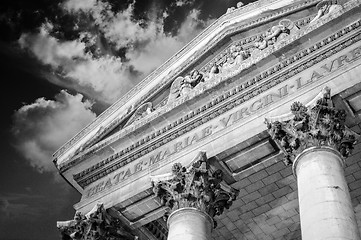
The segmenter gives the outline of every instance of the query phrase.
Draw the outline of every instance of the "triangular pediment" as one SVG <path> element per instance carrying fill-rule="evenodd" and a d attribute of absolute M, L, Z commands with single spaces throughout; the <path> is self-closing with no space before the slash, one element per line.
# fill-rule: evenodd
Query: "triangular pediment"
<path fill-rule="evenodd" d="M 98 118 L 58 151 L 54 155 L 59 169 L 64 172 L 79 163 L 86 160 L 91 165 L 98 164 L 100 160 L 106 164 L 119 157 L 127 154 L 147 142 L 154 142 L 169 130 L 177 128 L 177 123 L 181 124 L 188 119 L 179 116 L 191 116 L 191 109 L 197 109 L 199 99 L 210 102 L 218 96 L 231 89 L 235 89 L 234 94 L 244 91 L 250 92 L 245 96 L 245 100 L 275 86 L 290 74 L 303 72 L 302 66 L 313 59 L 316 54 L 335 44 L 332 38 L 329 42 L 325 41 L 331 35 L 329 30 L 332 25 L 333 30 L 341 29 L 343 23 L 338 25 L 337 18 L 354 8 L 349 2 L 336 6 L 333 12 L 324 14 L 320 19 L 316 19 L 318 1 L 260 1 L 225 14 L 163 65 L 149 76 L 134 89 L 104 112 Z M 164 128 L 158 128 L 160 122 L 164 123 Z M 215 104 L 224 100 L 217 98 Z"/>

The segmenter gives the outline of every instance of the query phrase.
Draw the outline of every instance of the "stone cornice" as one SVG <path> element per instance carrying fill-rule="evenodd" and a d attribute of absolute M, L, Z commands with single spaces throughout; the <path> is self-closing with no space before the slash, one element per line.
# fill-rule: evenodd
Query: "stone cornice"
<path fill-rule="evenodd" d="M 252 3 L 222 16 L 214 22 L 202 32 L 193 40 L 185 46 L 171 58 L 158 68 L 132 89 L 123 97 L 117 101 L 100 115 L 91 123 L 83 129 L 53 154 L 55 164 L 57 163 L 57 159 L 73 145 L 100 125 L 104 120 L 108 118 L 124 105 L 142 89 L 146 86 L 150 84 L 153 80 L 167 69 L 179 59 L 179 57 L 189 52 L 207 36 L 218 28 L 224 27 L 224 25 L 229 23 L 233 19 L 243 14 L 248 14 L 252 11 L 254 11 L 261 7 L 267 7 L 282 1 L 278 0 L 264 0 Z M 206 48 L 202 49 L 202 52 L 196 55 L 199 57 L 205 52 L 215 45 L 219 40 L 232 33 L 246 29 L 266 22 L 302 8 L 316 4 L 319 0 L 311 0 L 309 1 L 304 1 L 299 4 L 273 13 L 266 17 L 261 17 L 249 22 L 245 21 L 246 23 L 224 33 L 219 35 L 218 39 L 213 39 L 213 43 L 208 44 Z M 197 60 L 194 56 L 178 70 L 180 71 L 174 71 L 170 73 L 172 76 L 162 81 L 152 89 L 162 89 L 171 82 L 174 77 L 178 75 Z M 149 95 L 143 95 L 133 107 L 135 107 L 150 97 Z M 122 115 L 120 118 L 123 119 L 127 117 L 133 109 L 129 108 Z M 119 122 L 119 118 L 111 121 Z M 107 125 L 105 129 L 111 129 Z"/>
<path fill-rule="evenodd" d="M 360 28 L 361 21 L 358 21 L 330 36 L 310 47 L 299 52 L 265 72 L 261 73 L 246 81 L 241 85 L 231 89 L 222 95 L 174 122 L 152 134 L 145 137 L 130 147 L 122 151 L 75 175 L 74 179 L 83 187 L 112 172 L 142 156 L 154 150 L 206 122 L 222 114 L 247 101 L 261 93 L 285 81 L 296 74 L 333 55 L 345 48 L 361 40 L 360 34 L 350 36 L 341 43 L 332 47 L 327 47 L 336 40 L 348 34 L 353 30 Z M 310 55 L 317 50 L 321 50 L 326 48 L 324 52 L 307 60 L 302 61 L 306 56 Z M 300 65 L 294 65 L 291 69 L 289 66 L 297 61 Z M 114 161 L 118 161 L 115 164 L 109 164 Z"/>

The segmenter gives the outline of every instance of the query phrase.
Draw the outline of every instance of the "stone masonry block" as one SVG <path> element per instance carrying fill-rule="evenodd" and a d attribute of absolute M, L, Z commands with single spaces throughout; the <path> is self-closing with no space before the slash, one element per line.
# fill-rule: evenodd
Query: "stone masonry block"
<path fill-rule="evenodd" d="M 278 163 L 274 164 L 266 169 L 266 170 L 270 175 L 274 173 L 284 169 L 286 167 L 283 162 L 279 161 L 281 162 L 276 162 Z"/>
<path fill-rule="evenodd" d="M 285 186 L 276 191 L 271 194 L 273 194 L 275 198 L 279 198 L 288 194 L 289 192 L 290 194 L 293 190 L 288 186 Z"/>
<path fill-rule="evenodd" d="M 262 195 L 266 195 L 271 193 L 279 189 L 279 187 L 274 183 L 270 183 L 272 184 L 266 185 L 266 186 L 261 188 L 258 190 Z"/>
<path fill-rule="evenodd" d="M 231 231 L 237 228 L 235 224 L 232 222 L 230 222 L 226 224 L 225 227 L 230 231 Z"/>
<path fill-rule="evenodd" d="M 264 196 L 262 196 L 262 197 L 255 200 L 258 206 L 260 206 L 266 203 L 268 203 L 274 200 L 275 199 L 273 195 L 271 193 L 269 194 L 268 194 Z"/>
<path fill-rule="evenodd" d="M 241 209 L 243 213 L 253 210 L 253 209 L 258 207 L 256 203 L 252 201 L 252 202 L 249 203 L 241 207 Z"/>
<path fill-rule="evenodd" d="M 239 218 L 240 213 L 239 210 L 235 209 L 231 211 L 226 212 L 228 213 L 226 214 L 229 219 L 233 222 L 237 221 Z"/>
<path fill-rule="evenodd" d="M 276 208 L 277 206 L 281 206 L 285 203 L 289 201 L 285 196 L 280 197 L 282 198 L 277 198 L 269 203 L 269 204 L 272 208 Z"/>
<path fill-rule="evenodd" d="M 285 228 L 278 230 L 272 234 L 275 239 L 279 239 L 280 238 L 286 234 L 290 233 L 289 229 L 288 228 Z"/>
<path fill-rule="evenodd" d="M 358 180 L 359 179 L 361 179 L 361 171 L 358 171 L 353 173 L 354 178 Z"/>
<path fill-rule="evenodd" d="M 241 189 L 251 184 L 251 182 L 248 178 L 244 178 L 231 185 L 233 187 L 237 189 Z"/>
<path fill-rule="evenodd" d="M 345 177 L 346 178 L 346 182 L 349 184 L 355 181 L 356 180 L 353 174 L 350 174 Z"/>
<path fill-rule="evenodd" d="M 292 167 L 287 167 L 279 171 L 280 174 L 284 177 L 285 177 L 289 176 L 293 174 L 292 171 Z"/>
<path fill-rule="evenodd" d="M 268 184 L 278 181 L 278 180 L 283 179 L 282 175 L 278 172 L 277 172 L 273 174 L 268 176 L 269 177 L 264 177 L 266 178 L 262 179 L 263 183 Z"/>
<path fill-rule="evenodd" d="M 264 178 L 268 176 L 268 173 L 264 170 L 262 170 L 258 172 L 249 176 L 248 179 L 253 183 L 258 182 L 256 181 L 260 181 Z"/>
<path fill-rule="evenodd" d="M 257 191 L 253 192 L 252 193 L 247 195 L 243 197 L 242 198 L 243 201 L 247 204 L 261 197 L 261 194 Z M 254 204 L 256 204 L 255 202 Z"/>
<path fill-rule="evenodd" d="M 360 167 L 358 164 L 359 163 L 353 163 L 352 165 L 348 165 L 345 169 L 345 175 L 348 175 L 353 173 L 357 171 L 359 171 Z"/>
<path fill-rule="evenodd" d="M 293 199 L 295 200 L 292 200 L 282 205 L 282 207 L 286 210 L 295 209 L 293 208 L 298 208 L 298 199 Z"/>
<path fill-rule="evenodd" d="M 295 183 L 296 181 L 295 177 L 293 175 L 289 175 L 289 176 L 282 178 L 279 180 L 275 182 L 278 187 L 281 188 L 285 186 L 292 184 L 290 183 Z"/>
<path fill-rule="evenodd" d="M 240 217 L 240 219 L 244 220 L 248 220 L 253 218 L 255 216 L 253 212 L 251 211 L 247 211 L 249 212 L 246 212 L 242 214 L 238 217 Z"/>
<path fill-rule="evenodd" d="M 351 191 L 356 189 L 360 187 L 361 185 L 361 179 L 356 181 L 355 181 L 349 184 L 349 187 Z"/>
<path fill-rule="evenodd" d="M 273 225 L 282 221 L 280 217 L 278 216 L 274 216 L 266 220 L 266 223 L 270 225 Z"/>
<path fill-rule="evenodd" d="M 259 182 L 256 182 L 246 187 L 245 188 L 248 193 L 251 193 L 255 191 L 264 186 L 264 183 L 261 181 L 257 181 Z"/>
<path fill-rule="evenodd" d="M 255 215 L 256 216 L 260 214 L 264 213 L 270 210 L 272 208 L 267 204 L 265 204 L 261 206 L 252 210 L 252 211 Z"/>

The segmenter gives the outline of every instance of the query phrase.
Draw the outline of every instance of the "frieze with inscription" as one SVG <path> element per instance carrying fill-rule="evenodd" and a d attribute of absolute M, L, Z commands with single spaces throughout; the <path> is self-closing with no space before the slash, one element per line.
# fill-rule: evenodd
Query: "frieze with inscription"
<path fill-rule="evenodd" d="M 331 42 L 343 35 L 354 29 L 359 27 L 360 23 L 357 22 L 335 34 L 335 37 L 329 38 L 320 43 L 315 45 L 315 47 L 305 50 L 303 52 L 296 54 L 293 58 L 295 59 L 286 60 L 275 67 L 264 73 L 259 76 L 257 76 L 244 84 L 241 89 L 245 89 L 264 78 L 269 76 L 297 60 L 298 60 L 312 52 L 324 46 L 329 42 Z M 169 111 L 168 107 L 162 109 L 155 114 L 151 115 L 147 120 L 148 121 L 160 115 L 165 111 Z M 139 127 L 139 124 L 124 132 L 115 138 L 119 138 L 135 128 Z M 59 166 L 62 171 L 66 169 L 71 166 L 73 162 L 67 163 L 69 164 Z M 177 105 L 181 104 L 184 100 L 180 99 L 182 100 L 177 102 Z M 318 27 L 320 25 L 313 24 L 312 28 Z M 319 22 L 330 20 L 326 18 Z M 167 130 L 172 128 L 172 126 L 168 127 L 167 126 Z M 144 140 L 143 143 L 147 142 L 147 139 Z M 110 138 L 107 142 L 116 140 L 110 140 Z M 153 138 L 151 136 L 148 140 Z M 144 124 L 141 121 L 140 124 Z M 174 107 L 176 106 L 171 106 Z"/>
<path fill-rule="evenodd" d="M 293 82 L 281 87 L 277 90 L 266 97 L 263 97 L 252 102 L 248 105 L 235 113 L 232 113 L 222 120 L 228 126 L 232 123 L 240 120 L 263 108 L 276 101 L 299 89 L 307 86 L 331 73 L 341 67 L 354 61 L 360 57 L 361 47 L 356 47 L 347 54 L 339 57 L 323 65 L 318 69 L 313 70 L 310 74 L 308 78 L 297 78 L 293 80 Z M 337 52 L 336 49 L 339 51 L 357 41 L 360 40 L 360 36 L 358 35 L 344 43 L 338 46 L 334 49 L 331 49 L 323 55 L 325 58 L 329 57 Z M 99 175 L 91 180 L 89 178 L 83 180 L 82 176 L 85 176 L 85 172 L 81 175 L 76 176 L 76 180 L 84 187 L 100 177 Z M 220 109 L 209 114 L 203 118 L 205 122 L 225 112 L 227 108 L 220 108 Z M 235 100 L 229 109 L 230 109 L 254 97 L 253 95 L 247 95 Z M 296 74 L 297 72 L 306 69 L 297 67 L 298 71 L 290 70 L 290 73 Z M 159 155 L 161 159 L 165 158 L 161 156 L 168 154 L 156 152 L 154 158 Z M 288 78 L 280 77 L 276 80 L 282 82 Z M 256 97 L 262 91 L 260 89 L 254 91 Z M 315 63 L 324 59 L 319 56 L 315 59 Z M 197 126 L 191 127 L 187 125 L 188 131 L 198 126 L 196 123 Z M 273 86 L 274 82 L 270 81 L 269 84 Z M 153 146 L 153 149 L 147 152 L 153 151 L 155 146 Z M 167 142 L 159 145 L 158 146 L 159 147 Z M 183 132 L 187 132 L 186 128 Z M 213 126 L 211 129 L 214 132 Z M 309 65 L 307 62 L 305 66 Z M 124 172 L 128 172 L 129 176 L 129 170 Z M 232 94 L 228 95 L 232 97 Z M 179 133 L 183 131 L 178 131 Z M 123 167 L 118 165 L 119 167 Z"/>
<path fill-rule="evenodd" d="M 190 135 L 186 135 L 173 143 L 169 144 L 148 156 L 139 160 L 134 160 L 130 166 L 121 168 L 95 186 L 87 190 L 85 196 L 90 197 L 102 191 L 110 188 L 121 183 L 133 175 L 140 172 L 144 171 L 150 167 L 154 167 L 159 163 L 177 153 L 188 148 L 193 145 L 206 139 L 218 132 L 235 124 L 240 121 L 249 117 L 286 97 L 291 95 L 304 88 L 320 80 L 343 66 L 361 58 L 361 45 L 352 49 L 347 53 L 329 61 L 322 65 L 318 68 L 311 71 L 305 76 L 295 78 L 264 96 L 247 101 L 254 97 L 245 95 L 242 99 L 232 101 L 235 107 L 237 103 L 248 101 L 242 108 L 228 112 L 225 116 L 221 117 L 218 121 L 204 127 Z M 209 114 L 210 120 L 226 112 L 228 110 L 223 107 Z M 79 183 L 85 187 L 95 180 L 86 178 L 84 179 L 79 179 Z"/>

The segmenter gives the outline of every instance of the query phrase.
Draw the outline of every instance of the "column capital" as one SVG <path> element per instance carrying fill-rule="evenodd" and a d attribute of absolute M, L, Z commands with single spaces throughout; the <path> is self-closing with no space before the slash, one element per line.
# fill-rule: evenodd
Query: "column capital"
<path fill-rule="evenodd" d="M 309 104 L 307 106 L 299 102 L 294 102 L 291 106 L 291 115 L 284 120 L 269 121 L 271 120 L 266 119 L 267 128 L 270 135 L 285 155 L 284 162 L 288 165 L 292 163 L 298 155 L 306 149 L 312 147 L 318 147 L 325 146 L 333 148 L 339 152 L 344 159 L 349 156 L 359 135 L 352 131 L 345 126 L 346 112 L 342 108 L 341 110 L 335 109 L 331 100 L 330 89 L 325 87 L 319 95 Z"/>
<path fill-rule="evenodd" d="M 60 232 L 62 236 L 62 240 L 96 240 L 100 239 L 109 240 L 119 239 L 130 240 L 135 240 L 139 238 L 125 229 L 123 225 L 119 219 L 113 217 L 107 212 L 102 203 L 98 203 L 90 212 L 84 215 L 79 212 L 76 212 L 73 220 L 65 221 L 57 221 L 57 227 Z"/>
<path fill-rule="evenodd" d="M 153 190 L 156 196 L 159 197 L 161 204 L 168 207 L 168 211 L 165 217 L 167 217 L 173 212 L 182 208 L 194 208 L 207 214 L 212 218 L 216 215 L 221 215 L 225 209 L 229 208 L 238 195 L 239 191 L 226 184 L 223 180 L 223 173 L 220 169 L 213 171 L 210 167 L 205 152 L 200 152 L 191 166 L 187 168 L 183 166 L 179 163 L 175 163 L 172 168 L 172 173 L 160 180 L 156 181 L 153 180 Z"/>

